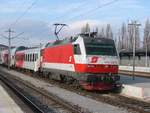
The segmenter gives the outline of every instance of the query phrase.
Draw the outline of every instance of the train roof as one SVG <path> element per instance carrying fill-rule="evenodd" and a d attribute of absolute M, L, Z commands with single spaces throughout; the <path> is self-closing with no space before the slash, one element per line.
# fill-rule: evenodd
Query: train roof
<path fill-rule="evenodd" d="M 91 37 L 90 35 L 90 37 L 86 35 L 78 35 L 78 36 L 67 38 L 66 38 L 62 40 L 57 40 L 53 42 L 50 42 L 45 45 L 45 47 L 51 47 L 52 46 L 65 44 L 74 42 L 79 38 L 77 37 L 82 37 L 86 43 L 90 43 L 91 42 L 96 43 L 107 44 L 105 43 L 110 44 L 114 44 L 114 43 L 113 39 L 110 39 L 102 37 L 97 37 L 99 36 L 95 37 Z"/>
<path fill-rule="evenodd" d="M 31 48 L 26 48 L 21 50 L 21 49 L 15 52 L 19 53 L 23 52 L 27 53 L 31 53 L 40 52 L 41 48 L 39 47 L 29 47 Z"/>

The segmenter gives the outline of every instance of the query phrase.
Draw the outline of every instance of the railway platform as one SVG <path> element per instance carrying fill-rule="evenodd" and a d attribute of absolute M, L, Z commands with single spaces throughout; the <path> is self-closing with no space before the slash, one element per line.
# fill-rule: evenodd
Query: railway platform
<path fill-rule="evenodd" d="M 9 95 L 4 88 L 0 85 L 0 113 L 24 113 L 21 109 L 14 101 Z"/>
<path fill-rule="evenodd" d="M 150 79 L 148 78 L 143 77 L 139 77 L 135 76 L 135 78 L 133 81 L 132 76 L 128 76 L 126 75 L 120 74 L 121 78 L 120 81 L 123 85 L 123 88 L 121 94 L 128 96 L 134 97 L 137 98 L 142 99 L 142 100 L 150 102 Z"/>

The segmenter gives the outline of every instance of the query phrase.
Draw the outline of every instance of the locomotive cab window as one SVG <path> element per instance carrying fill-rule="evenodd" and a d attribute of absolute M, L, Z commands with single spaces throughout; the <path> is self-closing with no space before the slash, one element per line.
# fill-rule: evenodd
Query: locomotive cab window
<path fill-rule="evenodd" d="M 81 50 L 80 49 L 79 44 L 75 44 L 74 47 L 74 54 L 79 55 L 81 54 Z"/>
<path fill-rule="evenodd" d="M 100 41 L 97 37 L 97 40 L 96 38 L 94 39 L 84 39 L 85 47 L 87 56 L 88 55 L 100 55 L 113 56 L 117 56 L 117 53 L 115 45 L 113 40 L 105 39 L 101 39 Z"/>

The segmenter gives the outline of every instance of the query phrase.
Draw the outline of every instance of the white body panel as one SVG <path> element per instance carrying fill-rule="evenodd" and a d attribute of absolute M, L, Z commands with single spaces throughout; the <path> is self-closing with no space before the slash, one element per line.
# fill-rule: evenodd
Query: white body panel
<path fill-rule="evenodd" d="M 2 52 L 0 52 L 0 64 L 2 64 Z"/>
<path fill-rule="evenodd" d="M 81 51 L 81 55 L 74 55 L 75 63 L 80 64 L 86 64 L 86 55 L 84 43 L 83 38 L 79 36 L 78 39 L 72 44 L 79 44 L 80 49 Z"/>
<path fill-rule="evenodd" d="M 74 65 L 73 64 L 69 64 L 55 63 L 43 63 L 42 66 L 44 68 L 46 68 L 49 69 L 47 68 L 59 70 L 71 71 L 75 71 Z"/>
<path fill-rule="evenodd" d="M 23 68 L 26 69 L 33 70 L 35 72 L 39 70 L 40 64 L 40 58 L 38 59 L 34 62 L 27 62 L 25 61 L 23 65 Z"/>
<path fill-rule="evenodd" d="M 79 44 L 80 46 L 81 51 L 81 55 L 74 55 L 75 63 L 80 64 L 99 64 L 114 65 L 118 65 L 119 64 L 118 57 L 116 56 L 110 56 L 96 55 L 86 55 L 86 52 L 84 43 L 83 38 L 79 36 L 80 37 L 76 40 L 77 41 L 72 44 Z M 98 61 L 94 63 L 91 62 L 93 57 L 98 57 Z"/>
<path fill-rule="evenodd" d="M 15 53 L 17 48 L 13 48 L 11 51 L 11 59 L 10 66 L 14 66 L 15 64 Z"/>
<path fill-rule="evenodd" d="M 1 63 L 4 64 L 5 60 L 4 61 L 5 54 L 8 54 L 8 50 L 5 50 L 1 52 Z"/>

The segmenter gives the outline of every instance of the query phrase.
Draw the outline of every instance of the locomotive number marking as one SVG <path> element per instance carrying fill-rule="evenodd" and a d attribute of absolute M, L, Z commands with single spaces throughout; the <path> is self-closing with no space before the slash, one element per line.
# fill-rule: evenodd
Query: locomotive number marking
<path fill-rule="evenodd" d="M 69 62 L 71 62 L 72 58 L 72 56 L 69 57 Z"/>

